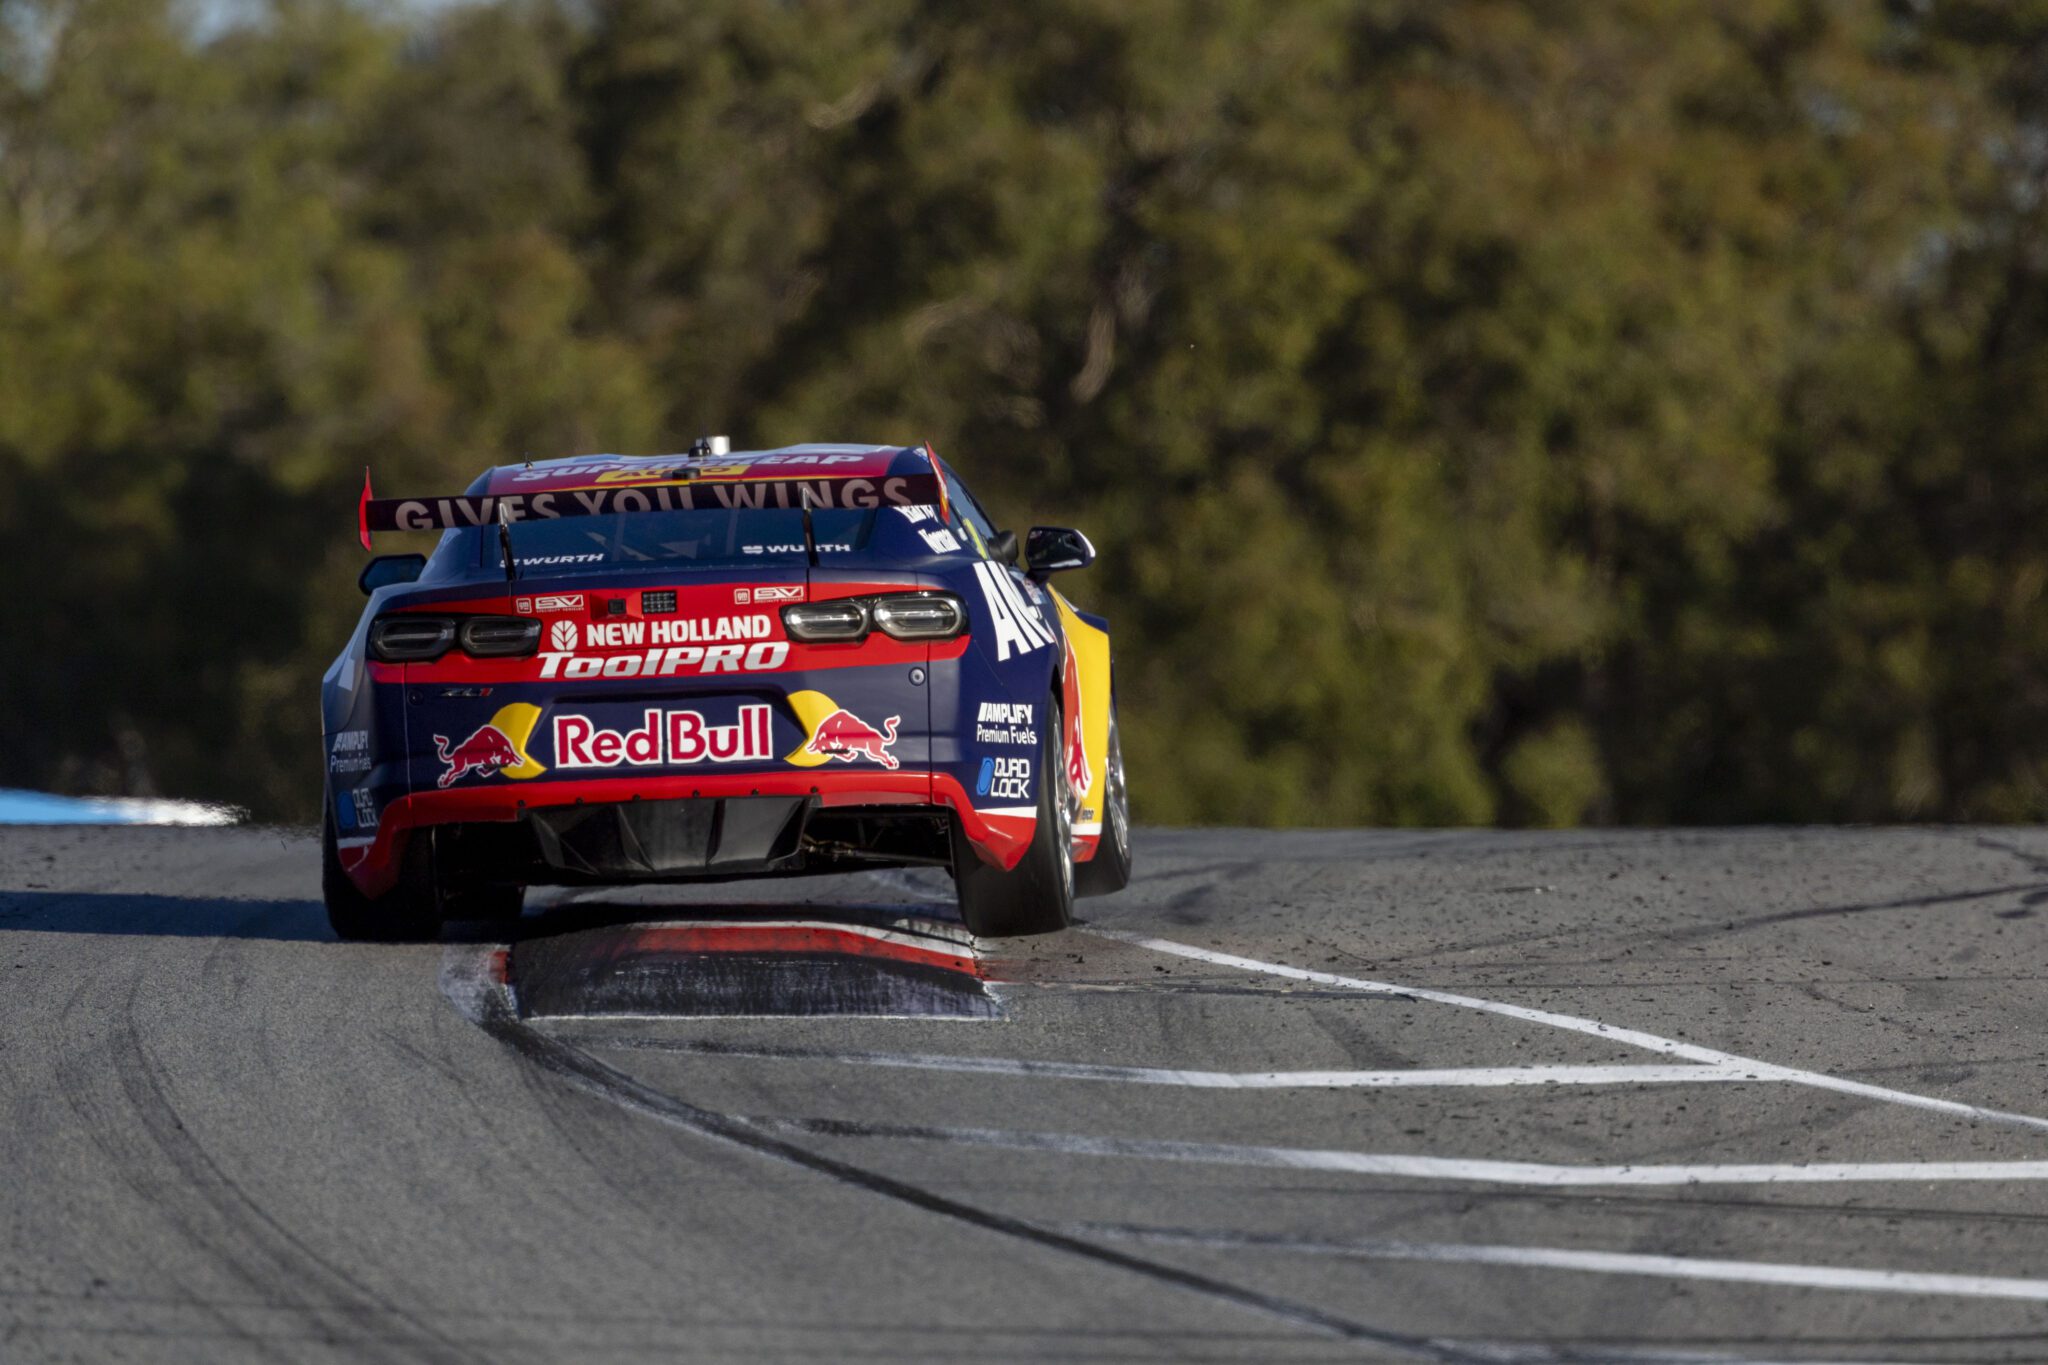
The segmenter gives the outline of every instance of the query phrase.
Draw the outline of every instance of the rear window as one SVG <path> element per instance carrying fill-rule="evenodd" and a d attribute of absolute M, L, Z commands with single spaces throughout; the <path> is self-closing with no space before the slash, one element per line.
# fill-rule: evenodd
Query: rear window
<path fill-rule="evenodd" d="M 807 562 L 802 512 L 782 509 L 723 509 L 682 512 L 632 512 L 603 517 L 577 517 L 516 523 L 510 528 L 514 555 L 520 566 L 560 573 L 601 572 L 639 567 L 732 568 L 768 564 L 803 565 Z M 821 556 L 869 553 L 876 528 L 877 509 L 823 509 L 812 511 L 813 532 Z M 496 530 L 478 531 L 475 562 L 481 567 L 501 562 Z"/>

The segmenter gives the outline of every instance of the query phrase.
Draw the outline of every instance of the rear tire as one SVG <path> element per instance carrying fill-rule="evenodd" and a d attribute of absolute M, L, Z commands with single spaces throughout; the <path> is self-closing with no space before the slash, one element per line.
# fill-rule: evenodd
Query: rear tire
<path fill-rule="evenodd" d="M 1061 726 L 1056 700 L 1048 706 L 1038 763 L 1038 814 L 1033 839 L 1016 867 L 1007 871 L 985 863 L 967 841 L 957 820 L 953 825 L 952 852 L 958 904 L 968 929 L 978 937 L 993 938 L 1054 932 L 1071 925 L 1076 872 L 1071 854 L 1074 801 L 1061 759 Z"/>
<path fill-rule="evenodd" d="M 429 837 L 422 831 L 409 838 L 396 883 L 385 894 L 371 898 L 361 892 L 340 865 L 332 809 L 323 812 L 322 863 L 323 895 L 331 928 L 342 941 L 422 941 L 437 938 L 442 920 L 432 873 L 432 851 Z"/>
<path fill-rule="evenodd" d="M 1121 891 L 1128 884 L 1132 866 L 1127 792 L 1116 711 L 1113 702 L 1110 711 L 1101 834 L 1094 857 L 1075 866 L 1075 895 L 1080 896 L 1099 896 Z"/>

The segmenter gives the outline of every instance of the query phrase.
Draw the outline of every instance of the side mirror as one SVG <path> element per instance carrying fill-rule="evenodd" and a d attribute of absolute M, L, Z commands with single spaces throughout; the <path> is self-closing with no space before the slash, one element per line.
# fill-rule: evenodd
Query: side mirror
<path fill-rule="evenodd" d="M 360 590 L 367 596 L 384 587 L 416 581 L 421 575 L 427 563 L 426 555 L 419 553 L 379 555 L 365 565 L 359 577 Z"/>
<path fill-rule="evenodd" d="M 990 557 L 1001 564 L 1008 565 L 1014 563 L 1017 549 L 1017 539 L 1014 531 L 1004 530 L 995 533 L 987 542 L 986 548 Z"/>
<path fill-rule="evenodd" d="M 1035 582 L 1042 582 L 1053 573 L 1086 567 L 1093 563 L 1096 556 L 1092 545 L 1081 531 L 1068 528 L 1034 527 L 1027 534 L 1025 542 L 1026 575 Z"/>

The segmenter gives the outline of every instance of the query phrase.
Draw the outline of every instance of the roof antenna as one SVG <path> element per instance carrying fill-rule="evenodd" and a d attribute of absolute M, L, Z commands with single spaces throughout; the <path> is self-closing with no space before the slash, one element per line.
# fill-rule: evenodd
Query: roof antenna
<path fill-rule="evenodd" d="M 498 536 L 504 565 L 506 579 L 509 583 L 517 578 L 516 564 L 510 534 L 511 516 L 508 502 L 502 496 L 497 503 Z"/>

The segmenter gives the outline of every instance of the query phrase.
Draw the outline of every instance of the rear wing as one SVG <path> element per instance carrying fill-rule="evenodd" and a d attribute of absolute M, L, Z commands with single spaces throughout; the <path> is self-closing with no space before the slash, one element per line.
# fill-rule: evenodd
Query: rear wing
<path fill-rule="evenodd" d="M 795 448 L 739 456 L 626 458 L 608 457 L 535 468 L 494 470 L 481 493 L 438 497 L 379 499 L 374 496 L 367 469 L 359 506 L 359 537 L 367 551 L 373 532 L 476 528 L 528 520 L 643 512 L 751 509 L 864 509 L 885 506 L 936 505 L 945 511 L 948 500 L 941 464 L 929 444 L 902 448 Z"/>

